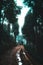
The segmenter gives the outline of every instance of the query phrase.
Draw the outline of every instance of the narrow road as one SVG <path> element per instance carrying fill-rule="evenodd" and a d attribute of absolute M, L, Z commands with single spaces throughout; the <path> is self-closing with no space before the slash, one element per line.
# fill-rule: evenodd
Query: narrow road
<path fill-rule="evenodd" d="M 1 65 L 41 65 L 37 63 L 36 63 L 34 59 L 33 61 L 33 59 L 28 53 L 28 51 L 27 53 L 23 45 L 18 45 L 15 47 L 13 47 L 13 49 L 7 51 L 6 54 L 5 54 L 1 57 L 0 64 Z"/>

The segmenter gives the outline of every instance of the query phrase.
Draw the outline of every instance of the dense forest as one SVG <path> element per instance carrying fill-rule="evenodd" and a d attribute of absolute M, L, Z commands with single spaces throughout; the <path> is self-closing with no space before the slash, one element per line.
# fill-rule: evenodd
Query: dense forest
<path fill-rule="evenodd" d="M 34 60 L 35 58 L 35 62 L 36 60 L 39 64 L 43 65 L 42 62 L 43 64 L 43 1 L 41 0 L 24 0 L 24 3 L 27 3 L 28 7 L 32 7 L 33 11 L 32 13 L 30 9 L 30 13 L 29 11 L 25 18 L 25 22 L 23 27 L 22 30 L 23 35 L 24 34 L 27 41 L 27 45 L 26 43 L 25 48 L 32 57 Z M 0 0 L 0 57 L 1 57 L 5 54 L 7 50 L 11 49 L 17 45 L 16 42 L 16 36 L 17 36 L 19 31 L 18 30 L 19 26 L 17 22 L 18 19 L 16 17 L 17 14 L 20 14 L 20 10 L 21 8 L 16 6 L 16 2 L 15 4 L 14 0 Z M 11 27 L 12 24 L 12 29 Z"/>

